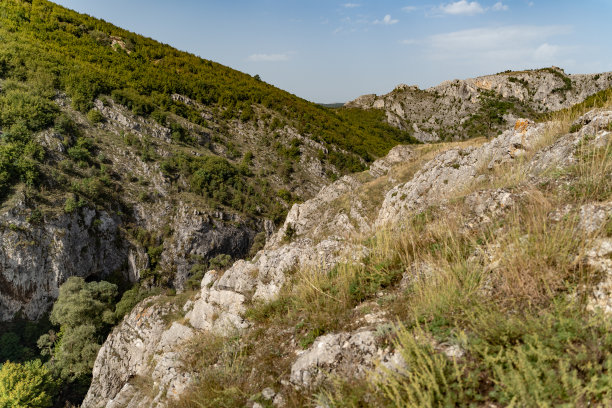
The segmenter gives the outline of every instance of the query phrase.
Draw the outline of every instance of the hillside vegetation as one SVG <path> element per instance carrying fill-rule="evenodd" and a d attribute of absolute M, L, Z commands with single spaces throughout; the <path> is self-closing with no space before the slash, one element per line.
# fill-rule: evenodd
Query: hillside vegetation
<path fill-rule="evenodd" d="M 365 96 L 346 107 L 332 109 L 302 100 L 261 80 L 42 0 L 5 0 L 0 7 L 0 407 L 173 407 L 268 407 L 611 406 L 612 331 L 612 196 L 612 74 L 569 76 L 557 68 L 505 73 L 464 81 L 453 81 L 428 91 L 402 86 L 384 97 Z"/>
<path fill-rule="evenodd" d="M 64 402 L 79 403 L 88 387 L 95 355 L 109 332 L 139 300 L 156 293 L 194 287 L 208 268 L 224 266 L 241 257 L 251 256 L 264 244 L 266 233 L 283 220 L 291 204 L 310 198 L 321 187 L 349 172 L 361 170 L 398 143 L 415 143 L 410 134 L 387 125 L 382 111 L 348 109 L 332 110 L 304 100 L 240 72 L 42 0 L 9 0 L 0 2 L 0 189 L 2 249 L 0 279 L 0 360 L 16 363 L 4 366 L 1 381 L 32 381 L 31 390 L 45 390 L 39 406 L 48 406 L 52 394 Z M 62 311 L 49 314 L 56 298 Z M 24 395 L 11 395 L 8 404 L 16 403 Z M 36 383 L 52 378 L 49 388 Z M 44 369 L 32 362 L 39 359 L 45 362 Z"/>
<path fill-rule="evenodd" d="M 254 324 L 239 341 L 222 342 L 216 337 L 202 337 L 189 344 L 188 367 L 198 372 L 196 385 L 174 407 L 238 406 L 252 400 L 269 407 L 272 399 L 259 392 L 266 386 L 281 392 L 288 406 L 364 407 L 525 406 L 609 406 L 612 402 L 612 344 L 610 336 L 610 269 L 608 245 L 611 237 L 612 112 L 604 110 L 595 125 L 596 111 L 576 120 L 593 107 L 610 107 L 611 90 L 605 90 L 578 105 L 553 115 L 549 124 L 516 160 L 492 169 L 481 169 L 486 181 L 472 182 L 439 204 L 410 214 L 404 222 L 383 227 L 365 241 L 355 235 L 352 242 L 365 244 L 369 255 L 357 262 L 341 263 L 330 270 L 298 270 L 273 302 L 254 304 L 245 314 Z M 420 147 L 414 162 L 396 167 L 392 175 L 398 183 L 401 173 L 409 180 L 414 170 L 449 149 L 459 149 L 465 156 L 483 141 Z M 287 386 L 278 379 L 294 378 L 296 362 L 294 347 L 318 357 L 320 362 L 309 360 L 311 376 L 324 374 L 315 387 L 306 382 Z M 379 355 L 365 347 L 354 352 L 349 342 L 332 343 L 330 337 L 363 332 L 366 328 L 375 334 Z M 569 141 L 573 160 L 567 166 L 546 157 Z M 359 186 L 362 198 L 386 181 L 378 179 Z M 540 159 L 549 164 L 534 177 L 534 166 Z M 374 367 L 363 361 L 380 359 Z M 360 364 L 370 368 L 359 376 Z M 519 134 L 526 122 L 516 122 Z M 349 348 L 345 355 L 333 347 Z M 343 363 L 342 358 L 350 358 L 353 363 Z"/>
<path fill-rule="evenodd" d="M 43 161 L 43 152 L 29 141 L 29 134 L 51 127 L 60 113 L 53 101 L 58 91 L 67 93 L 74 110 L 89 114 L 90 121 L 103 120 L 93 110 L 95 100 L 103 95 L 128 108 L 136 115 L 150 118 L 171 129 L 174 142 L 190 144 L 198 143 L 181 125 L 181 118 L 206 128 L 213 122 L 219 125 L 234 120 L 264 125 L 259 137 L 287 126 L 323 145 L 322 160 L 330 163 L 342 172 L 359 170 L 366 163 L 383 154 L 396 143 L 411 141 L 409 135 L 385 125 L 379 112 L 357 115 L 348 110 L 333 112 L 277 89 L 260 80 L 118 28 L 102 21 L 73 12 L 46 1 L 10 0 L 2 3 L 0 17 L 0 78 L 3 78 L 0 125 L 9 144 L 4 145 L 2 157 L 2 187 L 4 191 L 18 179 L 32 185 L 40 180 L 36 163 Z M 15 151 L 25 150 L 27 154 L 21 161 L 10 160 Z M 210 114 L 205 116 L 199 107 L 204 108 Z M 186 98 L 173 98 L 175 94 Z M 238 145 L 242 140 L 232 140 Z"/>
<path fill-rule="evenodd" d="M 342 407 L 542 406 L 610 406 L 612 347 L 609 315 L 612 303 L 611 233 L 612 115 L 609 89 L 538 124 L 523 119 L 497 138 L 409 147 L 387 163 L 388 172 L 366 172 L 342 178 L 290 212 L 284 225 L 255 258 L 206 272 L 198 294 L 146 299 L 114 330 L 95 364 L 97 372 L 84 407 L 103 405 L 112 398 L 124 401 L 159 401 L 172 407 L 307 406 Z M 142 316 L 148 314 L 146 334 L 135 333 L 133 325 Z M 154 352 L 142 354 L 130 344 L 140 339 Z M 135 363 L 125 366 L 115 357 L 119 352 Z M 173 338 L 172 346 L 164 350 L 166 338 Z M 177 373 L 168 374 L 168 358 Z"/>

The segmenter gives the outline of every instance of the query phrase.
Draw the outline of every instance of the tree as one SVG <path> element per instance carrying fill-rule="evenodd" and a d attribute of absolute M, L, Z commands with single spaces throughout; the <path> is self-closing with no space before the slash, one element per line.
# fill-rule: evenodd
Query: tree
<path fill-rule="evenodd" d="M 114 301 L 118 292 L 117 286 L 108 282 L 103 281 L 86 283 L 83 278 L 77 277 L 70 277 L 60 288 L 59 296 L 53 307 L 51 314 L 50 319 L 53 324 L 58 325 L 63 329 L 71 329 L 84 324 L 90 324 L 98 329 L 102 329 L 106 325 L 114 324 L 112 310 Z"/>
<path fill-rule="evenodd" d="M 23 364 L 7 362 L 0 367 L 0 408 L 43 408 L 50 407 L 53 403 L 53 399 L 57 392 L 57 384 L 48 370 L 39 360 L 35 360 Z"/>
<path fill-rule="evenodd" d="M 50 318 L 52 323 L 61 327 L 54 341 L 55 333 L 51 332 L 40 337 L 38 344 L 43 351 L 50 353 L 52 357 L 48 366 L 63 380 L 74 384 L 74 388 L 87 383 L 98 351 L 111 325 L 115 322 L 114 301 L 118 292 L 117 286 L 108 282 L 85 282 L 83 278 L 77 277 L 70 277 L 60 288 L 59 296 L 53 307 Z"/>
<path fill-rule="evenodd" d="M 24 350 L 20 343 L 20 339 L 18 335 L 12 332 L 8 332 L 0 336 L 0 364 L 5 361 L 10 361 L 14 362 L 19 361 L 23 358 Z"/>

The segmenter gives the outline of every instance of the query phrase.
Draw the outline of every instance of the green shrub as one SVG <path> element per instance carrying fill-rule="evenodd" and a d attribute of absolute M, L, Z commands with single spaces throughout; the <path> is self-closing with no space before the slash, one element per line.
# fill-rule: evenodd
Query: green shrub
<path fill-rule="evenodd" d="M 51 407 L 56 393 L 58 389 L 58 385 L 46 367 L 42 365 L 40 359 L 22 364 L 8 362 L 0 365 L 0 407 L 5 408 L 44 408 Z"/>
<path fill-rule="evenodd" d="M 104 119 L 104 117 L 99 110 L 95 109 L 91 109 L 87 114 L 88 119 L 91 123 L 96 124 L 102 122 Z"/>

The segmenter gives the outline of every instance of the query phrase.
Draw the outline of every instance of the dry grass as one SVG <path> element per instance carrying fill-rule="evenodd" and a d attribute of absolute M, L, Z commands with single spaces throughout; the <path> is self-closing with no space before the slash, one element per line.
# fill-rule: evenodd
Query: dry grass
<path fill-rule="evenodd" d="M 550 214 L 568 204 L 610 200 L 612 190 L 610 142 L 597 148 L 586 142 L 576 149 L 577 163 L 562 174 L 569 188 L 565 193 L 531 184 L 526 171 L 529 160 L 542 148 L 551 144 L 567 130 L 579 111 L 559 113 L 560 123 L 549 126 L 534 148 L 512 163 L 490 171 L 490 180 L 456 193 L 444 208 L 432 208 L 410 217 L 400 227 L 379 231 L 366 242 L 370 252 L 362 263 L 342 263 L 328 273 L 320 270 L 297 270 L 276 301 L 254 305 L 247 314 L 257 327 L 243 336 L 239 347 L 215 342 L 196 346 L 210 350 L 200 384 L 185 406 L 212 406 L 209 401 L 216 401 L 218 407 L 243 404 L 265 386 L 280 387 L 279 382 L 289 374 L 294 346 L 308 347 L 319 334 L 349 329 L 358 312 L 355 306 L 374 299 L 402 323 L 396 330 L 395 345 L 409 366 L 417 369 L 376 375 L 367 380 L 331 379 L 314 399 L 331 407 L 476 405 L 519 406 L 555 406 L 566 403 L 575 406 L 603 406 L 610 401 L 606 391 L 612 384 L 612 341 L 607 320 L 586 313 L 580 295 L 598 279 L 582 260 L 591 242 L 606 233 L 604 229 L 589 235 L 579 230 L 577 207 L 558 220 Z M 462 198 L 475 190 L 504 188 L 517 193 L 514 206 L 490 222 L 465 228 L 472 215 Z M 458 143 L 419 147 L 416 161 L 395 167 L 388 176 L 398 181 L 408 181 L 425 162 L 446 149 L 466 145 Z M 461 344 L 467 355 L 462 360 L 449 359 L 433 346 L 431 341 Z M 361 189 L 362 198 L 385 189 L 387 179 L 368 181 Z M 287 390 L 288 406 L 303 406 L 313 403 L 306 394 Z M 396 285 L 404 272 L 411 276 L 407 290 L 399 290 Z M 389 303 L 377 296 L 380 290 L 389 294 Z M 254 370 L 262 375 L 252 377 Z M 234 354 L 225 352 L 227 346 Z"/>

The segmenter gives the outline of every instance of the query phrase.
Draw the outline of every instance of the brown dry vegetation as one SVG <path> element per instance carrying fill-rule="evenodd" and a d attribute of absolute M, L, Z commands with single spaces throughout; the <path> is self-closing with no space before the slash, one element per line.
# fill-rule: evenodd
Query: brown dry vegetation
<path fill-rule="evenodd" d="M 576 163 L 555 175 L 561 184 L 534 183 L 527 175 L 526 164 L 537 152 L 568 132 L 572 121 L 587 108 L 576 107 L 560 113 L 533 150 L 510 165 L 494 170 L 489 182 L 473 185 L 442 208 L 435 207 L 414 215 L 402 225 L 380 231 L 366 241 L 371 253 L 360 263 L 343 263 L 329 273 L 307 270 L 297 271 L 275 301 L 254 305 L 247 314 L 255 327 L 236 342 L 242 351 L 236 354 L 218 353 L 213 356 L 218 367 L 199 363 L 190 367 L 203 372 L 201 385 L 179 402 L 181 407 L 208 406 L 212 394 L 239 389 L 241 395 L 228 406 L 238 406 L 252 400 L 265 402 L 256 394 L 266 386 L 285 390 L 289 406 L 305 406 L 319 402 L 331 407 L 404 406 L 434 407 L 439 406 L 609 406 L 612 402 L 612 341 L 610 320 L 598 312 L 588 312 L 585 307 L 590 288 L 602 278 L 584 262 L 585 252 L 596 239 L 609 235 L 606 227 L 588 234 L 578 229 L 578 208 L 579 204 L 610 201 L 612 158 L 610 142 L 598 148 L 584 141 L 576 148 Z M 350 380 L 331 377 L 324 386 L 305 395 L 279 383 L 288 375 L 295 347 L 308 347 L 320 334 L 353 329 L 358 316 L 372 309 L 383 310 L 398 324 L 383 340 L 400 352 L 409 370 L 378 370 L 366 379 Z M 491 222 L 466 229 L 470 211 L 463 199 L 473 191 L 502 188 L 514 193 L 518 203 Z M 420 146 L 419 160 L 392 170 L 397 179 L 409 179 L 424 162 L 450 145 Z M 209 370 L 230 370 L 239 357 L 243 365 L 239 377 L 217 375 L 214 382 L 208 384 Z M 466 352 L 462 358 L 448 358 L 439 350 L 438 344 L 457 344 Z M 414 274 L 404 290 L 397 285 L 405 271 L 413 271 L 417 265 L 428 265 L 428 273 Z M 364 191 L 380 191 L 380 179 L 365 184 Z M 558 219 L 550 215 L 569 204 L 570 211 Z M 602 97 L 597 106 L 611 105 Z"/>

